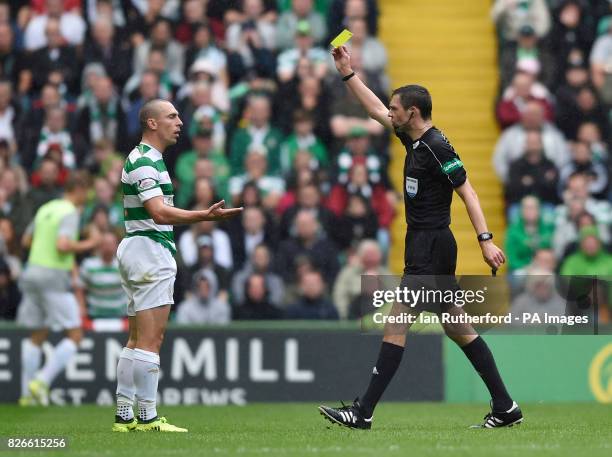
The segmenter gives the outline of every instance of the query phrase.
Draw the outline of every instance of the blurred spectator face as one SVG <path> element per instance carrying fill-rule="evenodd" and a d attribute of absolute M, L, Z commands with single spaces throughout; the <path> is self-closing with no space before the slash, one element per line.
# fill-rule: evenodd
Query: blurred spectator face
<path fill-rule="evenodd" d="M 365 21 L 363 17 L 356 17 L 349 20 L 350 28 L 351 32 L 353 33 L 352 42 L 360 44 L 364 42 L 367 37 L 368 33 L 367 23 Z"/>
<path fill-rule="evenodd" d="M 525 155 L 528 161 L 533 164 L 537 163 L 541 160 L 543 147 L 541 135 L 540 131 L 529 131 L 526 136 L 525 145 Z"/>
<path fill-rule="evenodd" d="M 566 80 L 567 84 L 573 87 L 578 87 L 582 86 L 587 83 L 589 77 L 588 72 L 585 68 L 579 67 L 570 67 L 566 72 Z"/>
<path fill-rule="evenodd" d="M 10 5 L 7 3 L 1 3 L 0 6 L 0 23 L 5 24 L 5 23 L 9 23 L 11 19 L 10 10 Z"/>
<path fill-rule="evenodd" d="M 248 105 L 248 119 L 252 125 L 253 125 L 257 128 L 261 128 L 267 126 L 270 118 L 271 110 L 270 101 L 266 97 L 258 96 L 256 97 L 250 97 Z"/>
<path fill-rule="evenodd" d="M 310 171 L 313 160 L 310 152 L 306 150 L 300 150 L 295 154 L 293 165 L 293 169 L 299 172 L 303 170 Z"/>
<path fill-rule="evenodd" d="M 64 11 L 64 4 L 63 0 L 47 0 L 46 3 L 47 14 L 50 16 L 54 17 L 58 17 L 62 15 Z"/>
<path fill-rule="evenodd" d="M 365 18 L 367 15 L 367 5 L 365 0 L 347 0 L 345 5 L 345 9 L 344 13 L 346 18 L 356 18 L 354 17 Z"/>
<path fill-rule="evenodd" d="M 596 143 L 601 141 L 601 133 L 599 128 L 596 123 L 589 122 L 585 122 L 578 127 L 577 137 L 580 142 L 585 142 L 588 144 Z"/>
<path fill-rule="evenodd" d="M 112 187 L 109 181 L 106 178 L 100 177 L 95 179 L 94 186 L 97 201 L 106 205 L 111 204 L 114 198 L 114 192 Z"/>
<path fill-rule="evenodd" d="M 583 174 L 575 174 L 570 177 L 567 182 L 567 190 L 569 194 L 575 198 L 586 200 L 589 196 L 589 192 L 588 188 L 589 184 L 587 176 Z"/>
<path fill-rule="evenodd" d="M 554 253 L 551 249 L 538 249 L 535 254 L 532 262 L 534 266 L 543 270 L 551 273 L 555 270 L 557 266 L 557 262 Z"/>
<path fill-rule="evenodd" d="M 320 193 L 318 189 L 314 184 L 308 184 L 301 187 L 298 193 L 298 203 L 302 208 L 306 208 L 311 209 L 315 208 L 319 205 L 320 201 Z"/>
<path fill-rule="evenodd" d="M 544 122 L 544 110 L 540 103 L 536 102 L 528 102 L 526 107 L 522 114 L 521 123 L 525 129 L 539 129 L 543 126 Z"/>
<path fill-rule="evenodd" d="M 60 25 L 58 20 L 54 19 L 48 19 L 45 30 L 45 34 L 47 39 L 47 43 L 50 48 L 57 48 L 63 45 L 64 40 L 61 34 Z"/>
<path fill-rule="evenodd" d="M 200 158 L 195 162 L 194 176 L 197 178 L 206 178 L 210 180 L 214 179 L 214 166 L 211 161 L 205 158 Z"/>
<path fill-rule="evenodd" d="M 147 12 L 153 13 L 152 14 L 152 16 L 157 16 L 161 11 L 164 5 L 165 1 L 163 0 L 148 0 L 147 5 Z"/>
<path fill-rule="evenodd" d="M 253 274 L 248 278 L 247 285 L 246 294 L 250 301 L 257 302 L 263 302 L 266 296 L 266 292 L 265 279 L 263 275 L 257 274 Z"/>
<path fill-rule="evenodd" d="M 527 49 L 531 49 L 536 47 L 538 40 L 536 35 L 532 28 L 527 29 L 523 28 L 519 33 L 517 40 L 519 48 Z"/>
<path fill-rule="evenodd" d="M 311 32 L 306 33 L 302 33 L 298 32 L 295 36 L 295 40 L 296 46 L 301 52 L 305 52 L 312 48 L 314 42 L 313 38 L 310 33 Z"/>
<path fill-rule="evenodd" d="M 150 100 L 158 97 L 159 91 L 159 79 L 156 73 L 149 71 L 143 73 L 140 84 L 140 94 L 143 100 Z"/>
<path fill-rule="evenodd" d="M 203 48 L 208 47 L 211 43 L 211 38 L 210 29 L 206 26 L 201 26 L 196 29 L 193 37 L 193 41 L 198 48 Z"/>
<path fill-rule="evenodd" d="M 98 163 L 102 162 L 112 154 L 113 150 L 112 144 L 106 140 L 100 140 L 94 144 L 93 154 L 94 156 L 94 160 Z"/>
<path fill-rule="evenodd" d="M 252 256 L 252 262 L 255 270 L 261 272 L 267 271 L 270 264 L 270 252 L 268 248 L 264 245 L 258 245 L 254 250 Z"/>
<path fill-rule="evenodd" d="M 520 72 L 515 75 L 513 79 L 512 86 L 515 92 L 516 96 L 525 99 L 529 98 L 534 79 L 532 75 L 524 72 Z"/>
<path fill-rule="evenodd" d="M 580 90 L 577 97 L 577 103 L 580 109 L 585 112 L 588 112 L 596 108 L 597 104 L 597 99 L 594 92 L 590 88 L 586 87 Z"/>
<path fill-rule="evenodd" d="M 563 7 L 559 13 L 559 19 L 562 24 L 568 28 L 572 29 L 577 27 L 579 25 L 581 18 L 581 10 L 578 4 L 574 2 L 569 2 Z"/>
<path fill-rule="evenodd" d="M 306 273 L 301 277 L 300 284 L 300 289 L 303 296 L 308 299 L 312 300 L 319 299 L 323 296 L 325 285 L 319 272 L 312 271 Z"/>
<path fill-rule="evenodd" d="M 257 234 L 264 230 L 265 220 L 263 213 L 261 209 L 257 207 L 250 207 L 245 209 L 242 218 L 242 222 L 244 229 L 247 234 Z"/>
<path fill-rule="evenodd" d="M 198 277 L 197 284 L 197 293 L 199 298 L 204 301 L 208 300 L 210 293 L 210 285 L 208 280 L 204 275 L 203 277 L 202 275 Z"/>
<path fill-rule="evenodd" d="M 252 150 L 252 151 L 248 153 L 245 159 L 245 168 L 247 173 L 251 178 L 256 179 L 263 177 L 266 173 L 267 167 L 267 160 L 265 155 L 256 150 Z"/>
<path fill-rule="evenodd" d="M 0 110 L 4 110 L 5 108 L 9 106 L 12 96 L 12 90 L 11 85 L 8 81 L 0 82 Z"/>
<path fill-rule="evenodd" d="M 207 207 L 211 204 L 214 197 L 214 190 L 212 185 L 207 178 L 200 178 L 196 180 L 194 187 L 194 193 L 196 202 Z"/>
<path fill-rule="evenodd" d="M 313 6 L 313 0 L 292 0 L 292 7 L 295 14 L 299 17 L 303 18 L 307 16 L 312 12 Z"/>
<path fill-rule="evenodd" d="M 263 4 L 262 0 L 243 0 L 243 11 L 245 15 L 246 15 L 248 19 L 257 19 L 260 17 L 264 10 Z"/>
<path fill-rule="evenodd" d="M 190 98 L 191 102 L 194 107 L 206 106 L 211 104 L 211 92 L 210 85 L 205 82 L 199 82 L 194 84 Z"/>
<path fill-rule="evenodd" d="M 110 230 L 110 222 L 107 208 L 103 206 L 99 206 L 94 212 L 92 218 L 92 223 L 97 227 L 100 232 L 106 232 Z M 87 199 L 87 192 L 85 189 L 81 194 L 80 203 L 81 205 L 85 203 Z"/>
<path fill-rule="evenodd" d="M 526 284 L 526 288 L 529 294 L 538 302 L 546 302 L 552 297 L 554 289 L 554 279 L 552 276 L 539 274 L 537 275 L 529 277 Z"/>
<path fill-rule="evenodd" d="M 199 237 L 197 241 L 199 250 L 198 249 L 199 257 L 199 265 L 204 266 L 209 265 L 213 263 L 214 255 L 213 250 L 214 248 L 211 236 L 205 236 L 203 237 Z M 202 239 L 207 239 L 203 243 Z"/>
<path fill-rule="evenodd" d="M 371 240 L 366 240 L 361 243 L 359 250 L 359 259 L 362 266 L 365 270 L 373 270 L 379 268 L 381 264 L 382 260 L 382 253 L 377 243 Z"/>
<path fill-rule="evenodd" d="M 41 185 L 45 187 L 49 187 L 54 186 L 58 178 L 59 172 L 59 167 L 54 161 L 50 160 L 42 160 L 39 170 L 39 173 L 41 181 Z"/>
<path fill-rule="evenodd" d="M 303 56 L 299 58 L 296 67 L 296 75 L 300 81 L 304 80 L 305 78 L 314 77 L 314 69 L 313 65 L 307 57 Z"/>
<path fill-rule="evenodd" d="M 357 195 L 351 195 L 348 200 L 347 207 L 345 211 L 349 216 L 354 217 L 360 218 L 365 217 L 368 213 L 368 209 L 366 204 L 363 198 Z"/>
<path fill-rule="evenodd" d="M 368 175 L 366 166 L 363 164 L 355 164 L 351 169 L 349 179 L 352 184 L 358 187 L 364 186 L 368 184 Z"/>
<path fill-rule="evenodd" d="M 351 137 L 347 138 L 347 146 L 353 155 L 362 156 L 366 154 L 370 146 L 370 140 L 367 134 L 363 135 Z"/>
<path fill-rule="evenodd" d="M 0 175 L 1 179 L 0 184 L 0 188 L 6 193 L 6 197 L 9 198 L 18 191 L 18 180 L 15 171 L 11 169 L 5 169 Z"/>
<path fill-rule="evenodd" d="M 43 88 L 41 92 L 41 103 L 44 109 L 54 106 L 59 105 L 60 101 L 61 101 L 60 94 L 56 86 L 50 84 L 46 84 Z"/>
<path fill-rule="evenodd" d="M 112 232 L 107 232 L 102 235 L 102 238 L 99 250 L 100 250 L 100 256 L 107 261 L 114 259 L 117 250 L 118 244 L 117 236 Z"/>
<path fill-rule="evenodd" d="M 584 212 L 583 213 L 579 215 L 577 219 L 577 223 L 578 229 L 589 226 L 595 226 L 596 222 L 594 218 L 590 213 Z"/>
<path fill-rule="evenodd" d="M 0 218 L 0 238 L 4 240 L 4 245 L 10 245 L 14 240 L 15 234 L 13 225 L 9 219 L 5 218 Z"/>
<path fill-rule="evenodd" d="M 316 77 L 310 76 L 305 78 L 300 81 L 299 88 L 300 95 L 303 97 L 318 97 L 320 93 L 321 85 L 320 81 Z"/>
<path fill-rule="evenodd" d="M 205 18 L 205 5 L 203 1 L 199 0 L 186 0 L 183 6 L 183 15 L 186 22 L 190 24 L 197 22 L 203 21 Z"/>
<path fill-rule="evenodd" d="M 113 95 L 113 84 L 111 79 L 107 77 L 100 77 L 96 82 L 93 88 L 93 93 L 95 97 L 99 103 L 104 104 L 108 103 L 111 99 Z"/>
<path fill-rule="evenodd" d="M 168 22 L 163 20 L 158 22 L 157 22 L 151 31 L 151 41 L 154 46 L 161 47 L 165 47 L 165 46 L 171 38 L 171 30 Z"/>
<path fill-rule="evenodd" d="M 303 137 L 312 134 L 313 130 L 313 123 L 311 119 L 306 118 L 296 121 L 294 124 L 294 130 L 297 135 Z"/>
<path fill-rule="evenodd" d="M 573 196 L 574 195 L 569 194 L 569 198 L 565 199 L 567 200 L 566 204 L 568 208 L 568 213 L 569 219 L 576 222 L 576 226 L 579 216 L 585 212 L 585 199 Z"/>
<path fill-rule="evenodd" d="M 306 242 L 314 240 L 316 238 L 319 227 L 318 221 L 315 216 L 311 211 L 307 210 L 302 210 L 298 212 L 295 220 L 295 224 L 297 233 L 299 239 Z"/>
<path fill-rule="evenodd" d="M 103 47 L 107 47 L 111 45 L 113 40 L 114 30 L 112 21 L 108 18 L 104 16 L 99 16 L 95 23 L 93 27 L 93 35 L 94 39 L 97 43 Z"/>
<path fill-rule="evenodd" d="M 54 133 L 64 130 L 66 123 L 65 113 L 63 109 L 58 107 L 54 107 L 47 111 L 46 120 L 46 124 L 49 129 Z"/>
<path fill-rule="evenodd" d="M 12 49 L 13 39 L 13 35 L 11 27 L 8 23 L 0 23 L 0 51 L 4 52 L 8 52 Z"/>
<path fill-rule="evenodd" d="M 521 214 L 523 219 L 526 224 L 537 224 L 540 216 L 540 208 L 538 200 L 534 197 L 527 196 L 529 197 L 524 197 L 521 203 Z"/>
<path fill-rule="evenodd" d="M 245 185 L 242 191 L 241 195 L 241 199 L 244 207 L 253 206 L 257 206 L 260 204 L 261 198 L 259 190 L 256 185 L 250 183 Z"/>
<path fill-rule="evenodd" d="M 158 49 L 154 49 L 150 51 L 148 59 L 148 69 L 154 72 L 159 75 L 163 74 L 166 69 L 166 59 L 164 53 Z"/>
<path fill-rule="evenodd" d="M 601 242 L 595 235 L 590 235 L 585 237 L 581 240 L 580 245 L 581 250 L 585 255 L 589 257 L 593 257 L 597 255 L 601 248 Z"/>
<path fill-rule="evenodd" d="M 197 133 L 193 138 L 192 142 L 194 148 L 198 155 L 202 156 L 207 157 L 209 153 L 212 149 L 212 139 L 211 132 L 207 133 Z"/>
<path fill-rule="evenodd" d="M 587 164 L 591 162 L 592 157 L 592 153 L 589 145 L 583 142 L 574 142 L 572 145 L 572 160 L 578 164 Z"/>

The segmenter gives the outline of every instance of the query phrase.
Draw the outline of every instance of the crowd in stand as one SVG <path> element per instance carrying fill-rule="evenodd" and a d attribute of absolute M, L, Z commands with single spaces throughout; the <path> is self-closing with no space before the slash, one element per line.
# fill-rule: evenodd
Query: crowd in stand
<path fill-rule="evenodd" d="M 520 294 L 522 285 L 544 305 L 557 306 L 559 297 L 553 296 L 554 282 L 535 278 L 555 272 L 565 275 L 597 275 L 612 277 L 611 231 L 612 217 L 612 172 L 612 0 L 495 0 L 491 14 L 497 28 L 499 41 L 500 92 L 495 114 L 502 130 L 493 155 L 494 169 L 504 185 L 508 226 L 505 242 L 509 269 Z M 612 305 L 612 288 L 602 294 L 604 301 Z M 518 278 L 525 274 L 534 276 L 526 284 Z"/>
<path fill-rule="evenodd" d="M 245 206 L 243 216 L 222 224 L 211 222 L 176 228 L 178 275 L 175 290 L 175 320 L 186 323 L 225 323 L 232 319 L 342 319 L 359 317 L 360 274 L 386 273 L 390 226 L 398 198 L 387 177 L 389 136 L 351 97 L 337 75 L 327 44 L 346 26 L 355 34 L 350 43 L 353 67 L 383 100 L 388 92 L 385 48 L 377 38 L 378 7 L 375 0 L 30 0 L 0 1 L 0 319 L 13 319 L 20 300 L 19 277 L 28 254 L 20 242 L 39 206 L 62 195 L 65 178 L 76 169 L 86 170 L 92 175 L 91 199 L 82 211 L 81 228 L 84 234 L 94 224 L 103 235 L 98 249 L 81 258 L 72 282 L 80 302 L 91 318 L 123 316 L 126 298 L 121 288 L 115 252 L 124 230 L 120 176 L 126 155 L 140 142 L 139 110 L 148 99 L 163 98 L 174 102 L 184 123 L 179 143 L 166 151 L 164 158 L 174 182 L 176 207 L 200 210 L 223 198 L 229 206 Z"/>

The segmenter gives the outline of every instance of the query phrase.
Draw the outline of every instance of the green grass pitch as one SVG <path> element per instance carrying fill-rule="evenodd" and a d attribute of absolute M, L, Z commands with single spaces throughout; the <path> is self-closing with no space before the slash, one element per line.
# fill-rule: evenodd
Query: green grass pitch
<path fill-rule="evenodd" d="M 51 455 L 82 456 L 229 456 L 349 456 L 464 456 L 468 457 L 527 456 L 585 456 L 592 457 L 612 455 L 612 411 L 609 405 L 583 404 L 521 404 L 526 419 L 522 425 L 510 429 L 490 430 L 469 430 L 467 426 L 479 421 L 486 412 L 486 405 L 456 405 L 432 403 L 382 403 L 376 412 L 372 431 L 355 431 L 331 425 L 320 416 L 314 404 L 254 404 L 244 407 L 160 407 L 159 412 L 167 416 L 172 423 L 190 428 L 188 434 L 133 433 L 123 434 L 110 432 L 114 410 L 95 406 L 35 408 L 24 409 L 11 405 L 0 405 L 0 437 L 69 437 L 69 447 L 61 451 L 14 451 L 0 453 L 9 456 Z"/>

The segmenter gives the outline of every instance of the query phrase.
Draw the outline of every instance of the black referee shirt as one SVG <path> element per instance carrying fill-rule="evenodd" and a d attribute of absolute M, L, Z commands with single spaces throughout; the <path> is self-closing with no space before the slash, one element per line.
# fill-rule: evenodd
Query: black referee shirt
<path fill-rule="evenodd" d="M 463 164 L 452 146 L 442 132 L 435 127 L 431 127 L 417 140 L 412 140 L 407 134 L 400 132 L 395 132 L 406 148 L 406 156 L 404 166 L 404 196 L 406 219 L 408 229 L 419 230 L 432 230 L 445 228 L 450 225 L 450 207 L 452 199 L 453 189 L 465 183 L 467 176 Z"/>

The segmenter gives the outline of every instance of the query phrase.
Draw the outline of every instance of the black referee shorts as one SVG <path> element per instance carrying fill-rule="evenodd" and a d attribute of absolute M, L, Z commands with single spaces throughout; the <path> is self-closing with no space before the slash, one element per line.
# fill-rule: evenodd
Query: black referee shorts
<path fill-rule="evenodd" d="M 441 229 L 429 230 L 407 230 L 405 244 L 405 267 L 400 287 L 417 290 L 421 289 L 439 291 L 443 292 L 447 290 L 459 290 L 455 275 L 457 258 L 457 244 L 449 227 Z M 418 312 L 425 311 L 438 313 L 446 311 L 452 307 L 454 303 L 434 302 L 418 302 L 413 310 Z"/>

